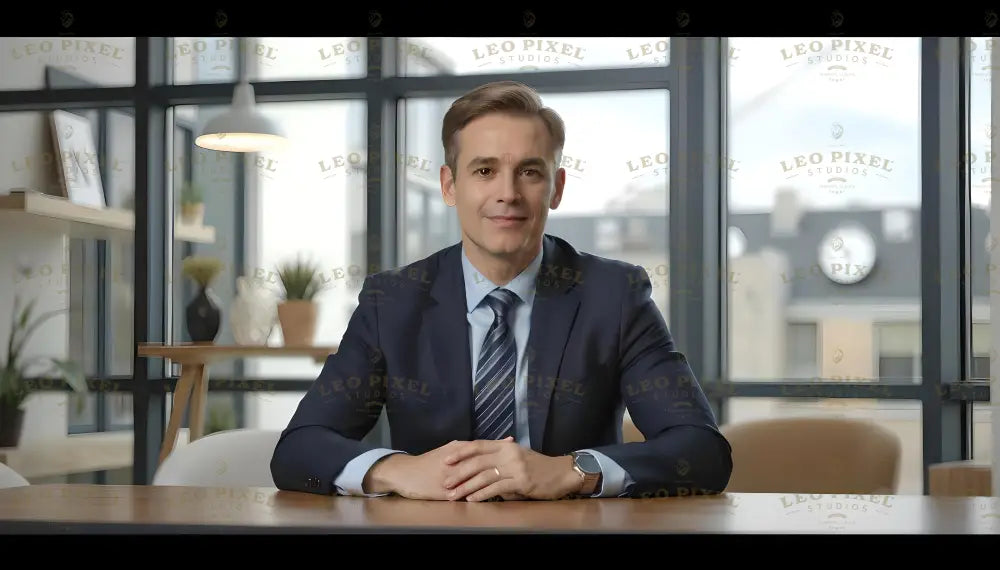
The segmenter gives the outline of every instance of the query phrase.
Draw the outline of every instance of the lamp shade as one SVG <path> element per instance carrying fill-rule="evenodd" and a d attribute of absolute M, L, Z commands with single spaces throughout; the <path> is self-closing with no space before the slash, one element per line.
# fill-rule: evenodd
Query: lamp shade
<path fill-rule="evenodd" d="M 231 107 L 224 113 L 209 120 L 195 141 L 195 145 L 211 150 L 235 152 L 258 152 L 278 150 L 285 147 L 288 142 L 276 122 L 256 111 L 253 87 L 248 82 L 241 82 L 236 86 Z"/>

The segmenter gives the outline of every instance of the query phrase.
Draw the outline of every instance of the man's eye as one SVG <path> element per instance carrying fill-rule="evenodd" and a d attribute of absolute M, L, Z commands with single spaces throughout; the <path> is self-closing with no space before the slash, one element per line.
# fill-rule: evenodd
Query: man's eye
<path fill-rule="evenodd" d="M 491 170 L 490 168 L 486 167 L 477 170 L 476 172 L 482 176 L 487 176 L 490 174 Z"/>
<path fill-rule="evenodd" d="M 525 169 L 521 172 L 528 175 L 533 176 L 541 175 L 540 174 L 540 173 L 537 169 L 529 168 L 530 169 Z"/>

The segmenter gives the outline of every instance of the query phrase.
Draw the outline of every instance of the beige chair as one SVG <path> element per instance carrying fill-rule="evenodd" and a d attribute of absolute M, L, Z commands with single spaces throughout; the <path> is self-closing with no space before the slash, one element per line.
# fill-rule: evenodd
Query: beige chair
<path fill-rule="evenodd" d="M 13 469 L 2 463 L 0 463 L 0 488 L 6 488 L 26 486 L 31 484 L 22 476 Z"/>
<path fill-rule="evenodd" d="M 270 462 L 281 432 L 274 430 L 237 429 L 217 432 L 180 447 L 174 449 L 156 471 L 152 484 L 162 486 L 249 487 L 275 487 L 270 470 Z"/>
<path fill-rule="evenodd" d="M 938 463 L 929 466 L 929 476 L 928 486 L 930 496 L 992 496 L 992 468 L 990 463 L 986 461 L 969 460 Z"/>
<path fill-rule="evenodd" d="M 726 425 L 719 428 L 733 447 L 733 471 L 727 492 L 894 494 L 897 488 L 897 480 L 901 458 L 901 442 L 893 432 L 873 422 L 844 418 L 784 418 L 752 421 Z"/>

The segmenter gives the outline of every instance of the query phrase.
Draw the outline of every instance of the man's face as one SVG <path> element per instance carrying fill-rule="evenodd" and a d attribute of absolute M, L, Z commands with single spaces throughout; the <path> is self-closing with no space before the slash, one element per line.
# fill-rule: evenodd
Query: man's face
<path fill-rule="evenodd" d="M 549 208 L 556 209 L 560 203 L 565 180 L 565 170 L 556 166 L 548 131 L 542 119 L 494 113 L 477 118 L 458 133 L 458 155 L 454 174 L 446 165 L 441 168 L 442 194 L 447 205 L 456 207 L 463 235 L 484 253 L 499 257 L 510 257 L 522 251 L 529 251 L 537 247 L 544 232 Z"/>

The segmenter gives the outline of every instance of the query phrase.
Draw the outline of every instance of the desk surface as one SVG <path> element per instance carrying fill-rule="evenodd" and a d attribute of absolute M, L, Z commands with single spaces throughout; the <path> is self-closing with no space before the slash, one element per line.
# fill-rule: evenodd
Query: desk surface
<path fill-rule="evenodd" d="M 222 488 L 78 485 L 59 484 L 0 489 L 0 532 L 177 532 L 198 533 L 221 532 L 405 532 L 409 531 L 458 532 L 737 533 L 799 533 L 1000 534 L 1000 497 L 933 497 L 913 495 L 880 496 L 862 495 L 734 494 L 700 497 L 478 503 L 421 501 L 390 497 L 368 498 L 325 496 L 263 488 Z"/>

